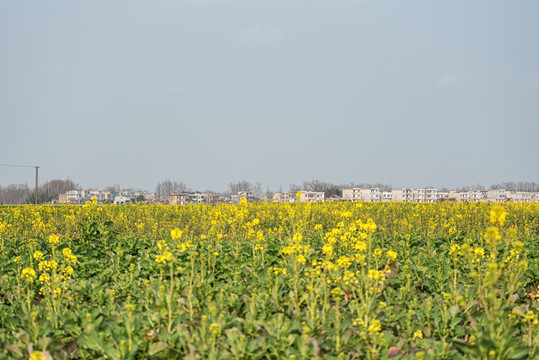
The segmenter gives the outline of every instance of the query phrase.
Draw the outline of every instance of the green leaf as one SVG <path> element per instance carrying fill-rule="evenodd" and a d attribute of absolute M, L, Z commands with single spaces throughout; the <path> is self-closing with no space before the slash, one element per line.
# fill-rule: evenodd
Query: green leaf
<path fill-rule="evenodd" d="M 167 343 L 163 342 L 156 342 L 151 344 L 150 343 L 148 355 L 151 356 L 153 356 L 158 353 L 169 348 L 169 346 Z"/>
<path fill-rule="evenodd" d="M 515 349 L 513 353 L 509 354 L 507 357 L 508 360 L 516 360 L 528 358 L 529 353 L 529 349 L 525 348 L 521 348 L 519 349 Z"/>
<path fill-rule="evenodd" d="M 20 348 L 15 344 L 11 344 L 7 346 L 6 349 L 7 350 L 11 352 L 20 356 L 23 356 L 23 352 L 21 348 Z"/>

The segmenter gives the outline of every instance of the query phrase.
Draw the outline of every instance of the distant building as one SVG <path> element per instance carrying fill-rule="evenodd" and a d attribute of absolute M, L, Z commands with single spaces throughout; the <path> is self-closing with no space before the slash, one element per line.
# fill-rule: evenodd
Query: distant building
<path fill-rule="evenodd" d="M 171 193 L 173 194 L 169 195 L 169 204 L 174 205 L 186 205 L 189 203 L 188 200 L 188 196 L 190 196 L 186 193 L 176 194 L 178 193 Z"/>
<path fill-rule="evenodd" d="M 253 202 L 255 199 L 254 193 L 253 192 L 241 191 L 239 192 L 231 195 L 231 203 L 233 204 L 237 204 L 240 202 L 241 198 L 245 198 L 248 202 Z"/>
<path fill-rule="evenodd" d="M 369 202 L 376 202 L 381 201 L 381 193 L 380 188 L 343 188 L 343 200 L 346 200 L 354 202 L 360 201 Z"/>
<path fill-rule="evenodd" d="M 277 192 L 273 194 L 272 201 L 277 202 L 294 202 L 295 200 L 295 194 L 294 194 L 290 192 Z"/>
<path fill-rule="evenodd" d="M 126 196 L 119 195 L 114 198 L 114 204 L 119 205 L 121 205 L 131 203 L 131 198 L 130 198 Z"/>
<path fill-rule="evenodd" d="M 398 189 L 392 189 L 392 201 L 401 202 L 411 202 L 414 200 L 413 195 L 413 189 L 409 188 L 400 188 Z"/>
<path fill-rule="evenodd" d="M 301 190 L 301 195 L 299 198 L 299 202 L 324 202 L 324 198 L 325 196 L 324 192 L 305 191 Z"/>

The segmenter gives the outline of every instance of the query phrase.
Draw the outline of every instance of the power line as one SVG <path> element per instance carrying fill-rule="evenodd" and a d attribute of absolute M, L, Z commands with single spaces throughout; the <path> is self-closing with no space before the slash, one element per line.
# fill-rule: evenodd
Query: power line
<path fill-rule="evenodd" d="M 22 165 L 6 164 L 0 164 L 0 166 L 11 167 L 23 167 L 34 168 L 37 166 Z"/>
<path fill-rule="evenodd" d="M 0 164 L 0 166 L 9 167 L 16 167 L 31 168 L 35 168 L 35 205 L 37 205 L 38 199 L 38 169 L 41 167 L 37 166 L 22 165 L 10 164 Z"/>

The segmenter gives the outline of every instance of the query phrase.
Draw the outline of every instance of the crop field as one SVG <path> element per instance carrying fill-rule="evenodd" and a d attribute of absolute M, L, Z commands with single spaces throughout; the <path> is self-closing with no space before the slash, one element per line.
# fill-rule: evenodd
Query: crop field
<path fill-rule="evenodd" d="M 0 359 L 226 359 L 460 359 L 516 359 L 539 358 L 539 292 L 539 204 L 493 204 L 333 203 L 242 203 L 238 205 L 194 206 L 143 205 L 113 206 L 90 202 L 82 206 L 1 206 L 0 214 Z"/>

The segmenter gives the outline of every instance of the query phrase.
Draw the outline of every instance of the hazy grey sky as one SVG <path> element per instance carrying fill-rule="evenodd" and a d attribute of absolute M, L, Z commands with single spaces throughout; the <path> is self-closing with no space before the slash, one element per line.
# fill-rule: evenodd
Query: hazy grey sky
<path fill-rule="evenodd" d="M 243 179 L 268 185 L 272 190 L 313 179 L 334 182 L 384 182 L 399 186 L 453 186 L 514 180 L 539 181 L 539 1 L 484 1 L 222 0 L 28 1 L 0 0 L 0 163 L 40 165 L 41 182 L 68 177 L 85 187 L 105 187 L 112 184 L 154 190 L 157 182 L 167 179 L 182 181 L 194 189 L 223 190 L 229 182 Z M 33 169 L 0 167 L 0 184 L 33 182 Z"/>

